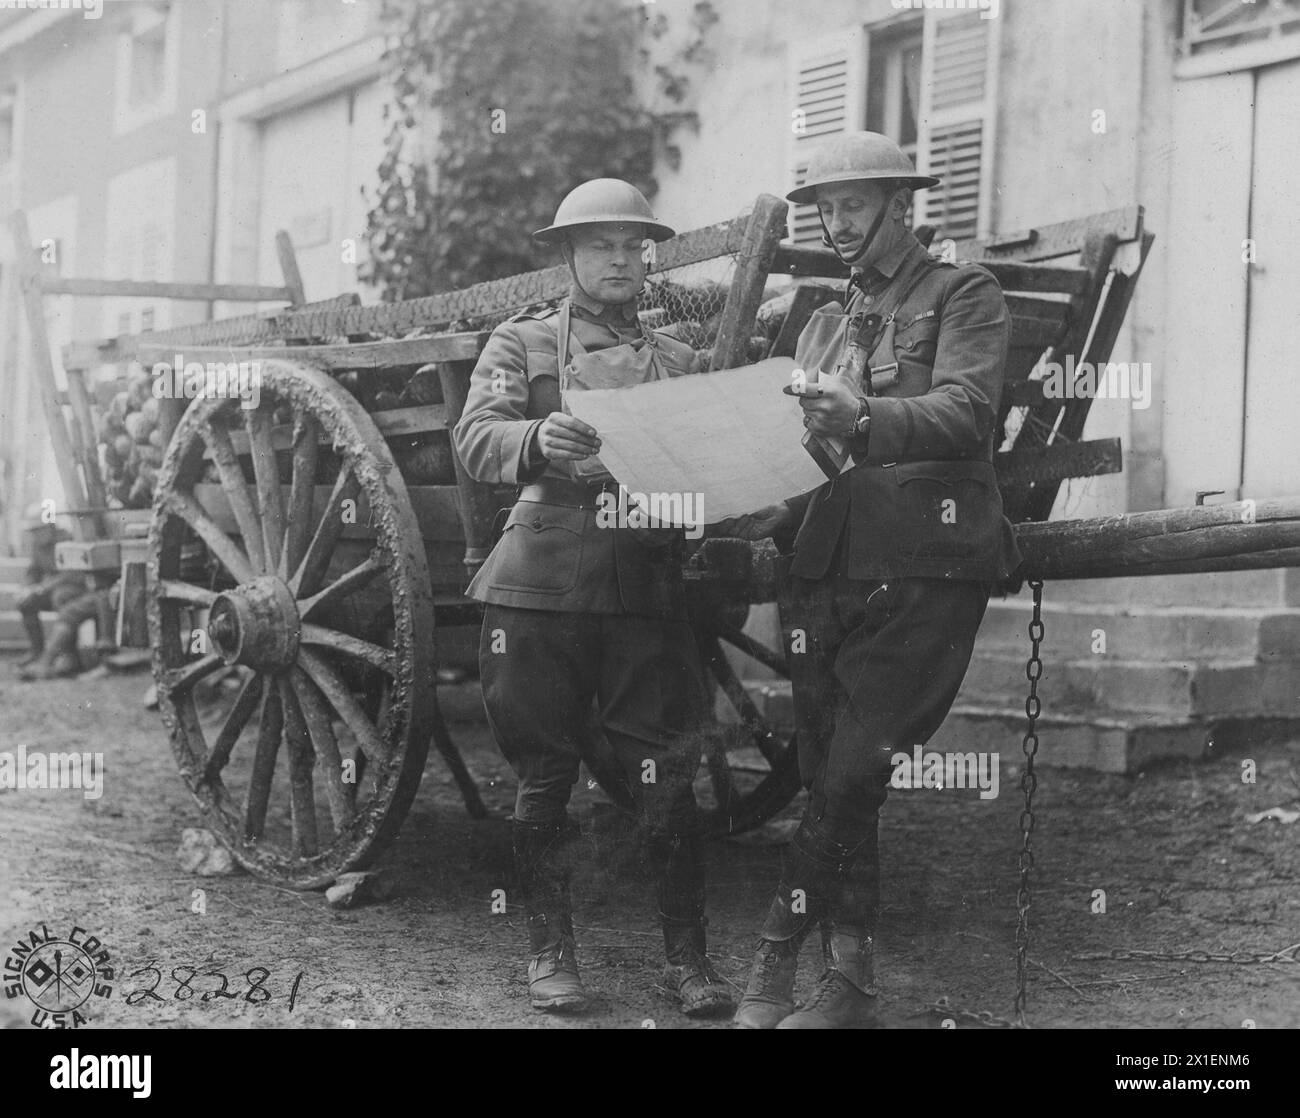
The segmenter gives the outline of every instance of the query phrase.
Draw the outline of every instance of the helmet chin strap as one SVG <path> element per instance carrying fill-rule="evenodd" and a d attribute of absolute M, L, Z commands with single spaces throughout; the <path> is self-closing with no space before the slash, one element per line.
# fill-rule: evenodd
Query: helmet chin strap
<path fill-rule="evenodd" d="M 819 205 L 817 212 L 823 232 L 822 240 L 824 245 L 830 248 L 842 264 L 852 267 L 855 261 L 862 260 L 868 253 L 877 235 L 893 197 L 893 193 L 886 199 L 866 233 L 862 249 L 856 256 L 851 259 L 847 258 L 842 254 L 832 238 Z"/>

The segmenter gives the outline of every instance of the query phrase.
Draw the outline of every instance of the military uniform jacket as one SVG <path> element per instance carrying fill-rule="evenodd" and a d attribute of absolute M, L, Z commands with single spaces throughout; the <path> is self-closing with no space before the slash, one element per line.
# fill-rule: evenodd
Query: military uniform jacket
<path fill-rule="evenodd" d="M 789 501 L 798 526 L 791 574 L 808 579 L 824 578 L 833 568 L 856 579 L 922 577 L 996 581 L 1008 577 L 1021 561 L 1003 506 L 991 458 L 1010 332 L 1010 318 L 1000 287 L 990 272 L 976 265 L 943 265 L 930 261 L 923 247 L 911 236 L 866 273 L 844 309 L 833 307 L 815 313 L 799 339 L 797 365 L 833 371 L 848 318 L 860 310 L 887 312 L 923 270 L 927 270 L 895 310 L 893 347 L 898 372 L 873 379 L 869 431 L 850 445 L 855 465 L 820 489 Z M 827 340 L 838 331 L 838 342 L 827 352 Z"/>
<path fill-rule="evenodd" d="M 453 433 L 456 449 L 467 471 L 480 482 L 523 485 L 552 478 L 574 495 L 543 501 L 520 499 L 510 511 L 504 534 L 469 587 L 469 596 L 492 604 L 566 612 L 627 613 L 675 619 L 685 618 L 678 546 L 680 531 L 664 529 L 649 533 L 597 525 L 596 491 L 575 481 L 565 462 L 550 463 L 537 452 L 536 435 L 543 419 L 562 408 L 558 371 L 557 310 L 514 316 L 492 333 L 473 371 L 465 409 Z M 639 338 L 635 301 L 610 307 L 591 300 L 576 285 L 570 293 L 572 333 L 586 350 L 595 351 Z M 698 371 L 697 354 L 688 346 L 660 330 L 655 334 L 664 366 L 671 377 Z M 643 542 L 654 536 L 661 547 Z"/>

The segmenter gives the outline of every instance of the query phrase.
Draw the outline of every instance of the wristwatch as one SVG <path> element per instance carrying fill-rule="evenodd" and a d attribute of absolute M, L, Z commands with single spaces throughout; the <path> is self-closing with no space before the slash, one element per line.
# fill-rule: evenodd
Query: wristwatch
<path fill-rule="evenodd" d="M 849 432 L 847 433 L 849 438 L 864 438 L 868 435 L 870 421 L 869 403 L 867 397 L 859 397 L 857 410 Z"/>

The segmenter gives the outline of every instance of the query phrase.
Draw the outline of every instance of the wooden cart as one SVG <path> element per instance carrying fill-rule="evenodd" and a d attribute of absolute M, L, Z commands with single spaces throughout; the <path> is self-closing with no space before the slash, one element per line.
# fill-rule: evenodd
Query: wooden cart
<path fill-rule="evenodd" d="M 400 825 L 419 784 L 430 740 L 451 768 L 473 813 L 483 813 L 477 793 L 440 713 L 435 682 L 437 636 L 452 626 L 477 624 L 481 611 L 463 592 L 490 549 L 492 520 L 516 493 L 472 481 L 454 456 L 448 434 L 462 413 L 471 371 L 492 326 L 522 308 L 557 301 L 568 291 L 568 270 L 554 268 L 419 299 L 362 307 L 354 296 L 302 305 L 299 283 L 286 309 L 68 347 L 64 357 L 76 443 L 64 430 L 55 440 L 71 471 L 67 480 L 94 510 L 105 504 L 83 384 L 87 372 L 99 366 L 258 363 L 259 406 L 206 394 L 166 410 L 169 441 L 158 478 L 148 545 L 148 626 L 161 711 L 182 776 L 212 829 L 250 872 L 295 888 L 316 888 L 373 860 Z M 1137 206 L 983 242 L 936 242 L 931 251 L 983 262 L 1005 288 L 1015 327 L 999 429 L 1013 434 L 996 461 L 1006 506 L 1015 521 L 1045 521 L 1063 479 L 1119 470 L 1119 441 L 1080 442 L 1089 400 L 1048 400 L 1030 374 L 1042 359 L 1107 360 L 1151 240 Z M 677 325 L 710 348 L 712 369 L 736 367 L 764 356 L 789 354 L 812 309 L 834 296 L 846 271 L 828 251 L 784 245 L 786 204 L 762 195 L 749 214 L 663 243 L 643 301 L 649 321 Z M 684 571 L 700 650 L 731 713 L 708 738 L 698 788 L 715 834 L 751 829 L 787 804 L 799 789 L 793 739 L 767 723 L 740 680 L 746 658 L 787 677 L 786 652 L 742 631 L 750 605 L 777 600 L 778 588 L 771 546 L 709 539 L 691 556 Z M 615 801 L 627 803 L 631 794 L 597 737 L 588 765 Z M 775 276 L 826 279 L 799 285 L 782 300 L 781 318 L 759 310 Z M 52 389 L 51 424 L 62 426 L 64 406 Z M 691 272 L 725 277 L 692 286 Z"/>

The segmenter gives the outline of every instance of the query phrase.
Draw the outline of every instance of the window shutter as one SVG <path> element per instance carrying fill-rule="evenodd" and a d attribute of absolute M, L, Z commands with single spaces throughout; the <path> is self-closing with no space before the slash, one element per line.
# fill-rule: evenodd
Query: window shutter
<path fill-rule="evenodd" d="M 940 237 L 958 239 L 984 235 L 990 232 L 997 64 L 1000 20 L 984 20 L 977 10 L 945 12 L 926 10 L 923 34 L 921 116 L 918 125 L 918 170 L 941 178 L 941 183 L 919 195 L 920 222 L 938 227 Z"/>
<path fill-rule="evenodd" d="M 793 44 L 791 49 L 789 87 L 791 95 L 789 162 L 789 189 L 802 185 L 806 177 L 809 153 L 821 139 L 839 132 L 862 129 L 865 125 L 867 62 L 867 33 L 863 27 L 853 27 L 825 36 Z M 807 204 L 791 206 L 790 237 L 797 244 L 820 244 L 822 233 L 815 206 Z"/>

